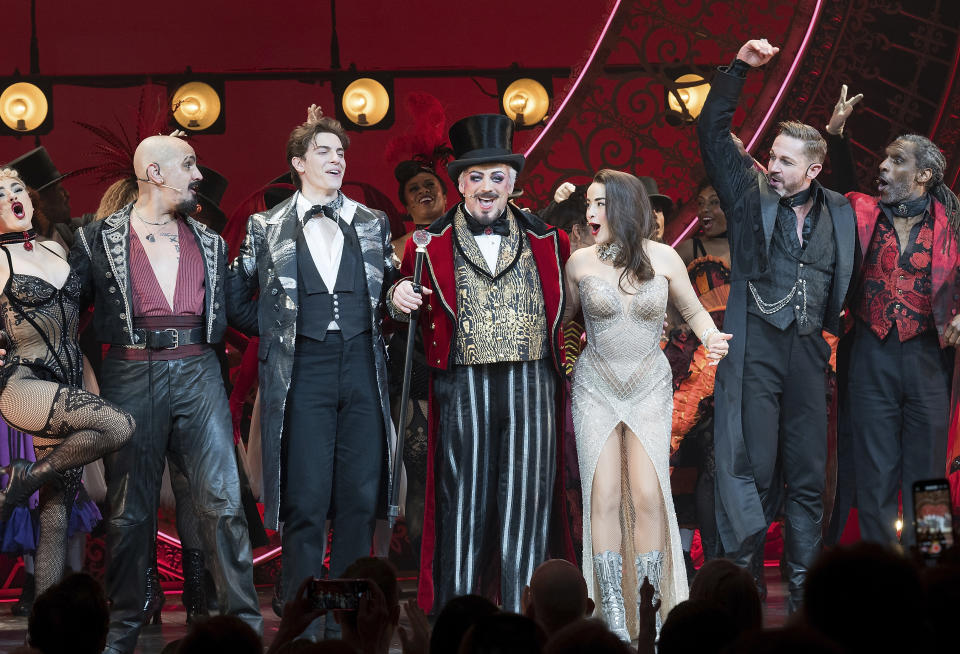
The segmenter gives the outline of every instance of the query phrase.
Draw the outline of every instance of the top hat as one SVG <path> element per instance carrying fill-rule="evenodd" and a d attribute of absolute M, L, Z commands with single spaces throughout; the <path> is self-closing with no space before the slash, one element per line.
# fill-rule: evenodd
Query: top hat
<path fill-rule="evenodd" d="M 264 200 L 267 210 L 271 209 L 290 197 L 295 193 L 296 189 L 291 172 L 287 171 L 271 181 L 264 189 Z"/>
<path fill-rule="evenodd" d="M 525 159 L 523 155 L 512 153 L 512 140 L 514 124 L 510 118 L 501 114 L 482 114 L 463 118 L 452 125 L 449 131 L 449 135 L 455 159 L 447 164 L 447 171 L 452 180 L 456 182 L 461 172 L 471 166 L 490 163 L 506 163 L 518 172 L 522 171 Z"/>
<path fill-rule="evenodd" d="M 41 146 L 26 153 L 4 165 L 0 168 L 11 168 L 17 171 L 20 177 L 27 186 L 38 192 L 62 180 L 66 175 L 60 174 L 45 148 Z"/>
<path fill-rule="evenodd" d="M 226 215 L 219 206 L 228 185 L 228 180 L 218 172 L 205 166 L 197 165 L 203 177 L 197 193 L 199 202 L 202 207 L 199 220 L 219 233 L 226 222 Z"/>
<path fill-rule="evenodd" d="M 647 192 L 649 198 L 653 207 L 658 208 L 665 214 L 669 213 L 673 203 L 670 197 L 659 193 L 658 186 L 655 180 L 651 177 L 638 177 Z"/>
<path fill-rule="evenodd" d="M 421 173 L 427 173 L 437 177 L 436 171 L 427 165 L 419 161 L 413 160 L 406 160 L 398 163 L 394 169 L 394 176 L 396 180 L 401 186 L 414 177 Z"/>

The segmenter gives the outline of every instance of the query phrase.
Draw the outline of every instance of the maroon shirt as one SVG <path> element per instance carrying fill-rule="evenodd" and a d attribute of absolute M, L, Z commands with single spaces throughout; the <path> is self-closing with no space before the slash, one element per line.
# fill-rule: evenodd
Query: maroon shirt
<path fill-rule="evenodd" d="M 901 256 L 895 229 L 885 214 L 880 210 L 870 245 L 863 261 L 860 299 L 856 308 L 856 316 L 864 321 L 879 338 L 883 340 L 895 324 L 901 343 L 935 328 L 932 306 L 932 263 L 933 221 L 929 213 L 911 229 L 909 240 Z"/>
<path fill-rule="evenodd" d="M 204 263 L 193 233 L 182 220 L 178 220 L 180 257 L 172 309 L 163 293 L 149 260 L 132 223 L 130 227 L 130 277 L 135 328 L 158 329 L 173 328 L 186 329 L 203 326 L 202 317 L 204 310 L 205 290 Z M 110 354 L 130 360 L 172 360 L 203 353 L 207 349 L 205 344 L 186 345 L 170 350 L 143 350 L 113 347 Z"/>
<path fill-rule="evenodd" d="M 175 316 L 202 315 L 204 311 L 205 285 L 203 260 L 193 234 L 182 220 L 178 220 L 178 226 L 180 250 L 180 260 L 175 289 L 172 310 L 158 282 L 146 253 L 131 222 L 130 249 L 130 270 L 134 317 L 161 316 Z"/>

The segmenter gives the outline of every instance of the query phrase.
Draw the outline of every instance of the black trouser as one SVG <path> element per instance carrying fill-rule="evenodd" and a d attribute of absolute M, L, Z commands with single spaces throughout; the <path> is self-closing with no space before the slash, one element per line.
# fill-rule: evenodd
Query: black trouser
<path fill-rule="evenodd" d="M 897 542 L 895 523 L 898 513 L 898 495 L 902 487 L 903 525 L 901 541 L 906 547 L 915 543 L 912 485 L 915 481 L 944 476 L 948 434 L 950 379 L 949 366 L 935 332 L 931 331 L 901 343 L 896 328 L 892 329 L 882 341 L 863 323 L 858 321 L 850 366 L 849 393 L 855 456 L 857 506 L 861 536 L 865 540 L 889 545 Z"/>
<path fill-rule="evenodd" d="M 556 452 L 555 393 L 557 378 L 548 359 L 534 361 L 451 367 L 449 371 L 434 373 L 434 405 L 440 423 L 435 460 L 436 546 L 434 563 L 435 611 L 439 611 L 452 598 L 469 593 L 484 594 L 495 600 L 498 583 L 502 605 L 506 611 L 519 612 L 522 591 L 536 567 L 546 559 L 548 528 L 557 463 Z"/>
<path fill-rule="evenodd" d="M 744 441 L 768 524 L 774 519 L 781 494 L 774 484 L 785 484 L 785 557 L 788 568 L 789 610 L 796 610 L 802 601 L 802 588 L 808 568 L 817 557 L 822 547 L 823 499 L 827 445 L 826 370 L 831 349 L 819 331 L 809 335 L 799 335 L 795 324 L 782 331 L 756 316 L 748 313 L 742 391 L 742 420 Z M 737 562 L 746 566 L 757 549 L 756 539 L 766 536 L 761 533 L 747 540 L 736 555 Z"/>
<path fill-rule="evenodd" d="M 104 459 L 110 509 L 107 539 L 108 557 L 106 587 L 112 606 L 107 651 L 133 652 L 140 631 L 146 588 L 146 569 L 157 562 L 150 560 L 154 552 L 158 494 L 165 458 L 169 454 L 187 477 L 206 552 L 214 554 L 208 564 L 217 587 L 218 601 L 222 613 L 238 616 L 261 634 L 262 618 L 253 581 L 252 552 L 241 502 L 229 407 L 216 355 L 212 352 L 170 361 L 130 361 L 108 358 L 102 364 L 101 394 L 132 414 L 137 424 L 135 435 L 127 445 Z"/>
<path fill-rule="evenodd" d="M 303 578 L 321 575 L 327 541 L 325 528 L 328 512 L 332 512 L 333 536 L 330 571 L 331 578 L 340 577 L 351 562 L 370 553 L 384 464 L 385 441 L 384 422 L 378 388 L 370 333 L 363 333 L 345 341 L 339 332 L 330 331 L 323 342 L 301 336 L 297 339 L 284 423 L 283 493 L 281 505 L 284 593 L 287 600 L 294 598 Z"/>

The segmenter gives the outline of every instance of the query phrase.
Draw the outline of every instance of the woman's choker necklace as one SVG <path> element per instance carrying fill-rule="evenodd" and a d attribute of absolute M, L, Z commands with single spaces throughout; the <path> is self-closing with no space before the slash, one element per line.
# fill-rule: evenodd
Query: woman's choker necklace
<path fill-rule="evenodd" d="M 22 243 L 25 250 L 30 251 L 34 249 L 33 241 L 35 240 L 37 235 L 34 228 L 31 228 L 26 231 L 20 232 L 12 232 L 0 234 L 0 245 Z"/>
<path fill-rule="evenodd" d="M 613 261 L 618 256 L 622 249 L 621 243 L 615 242 L 608 242 L 608 243 L 597 244 L 596 252 L 598 257 L 601 261 Z"/>

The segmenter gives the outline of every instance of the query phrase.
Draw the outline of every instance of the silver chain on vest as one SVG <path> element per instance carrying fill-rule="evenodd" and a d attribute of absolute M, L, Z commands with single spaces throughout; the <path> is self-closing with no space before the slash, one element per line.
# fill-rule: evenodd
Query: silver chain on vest
<path fill-rule="evenodd" d="M 773 303 L 769 303 L 762 300 L 758 292 L 752 282 L 748 282 L 748 286 L 758 307 L 763 314 L 768 315 L 776 313 L 785 307 L 793 298 L 799 292 L 802 296 L 802 310 L 797 319 L 799 325 L 805 325 L 807 321 L 807 301 L 806 280 L 802 279 L 798 279 L 785 297 L 778 301 Z"/>

